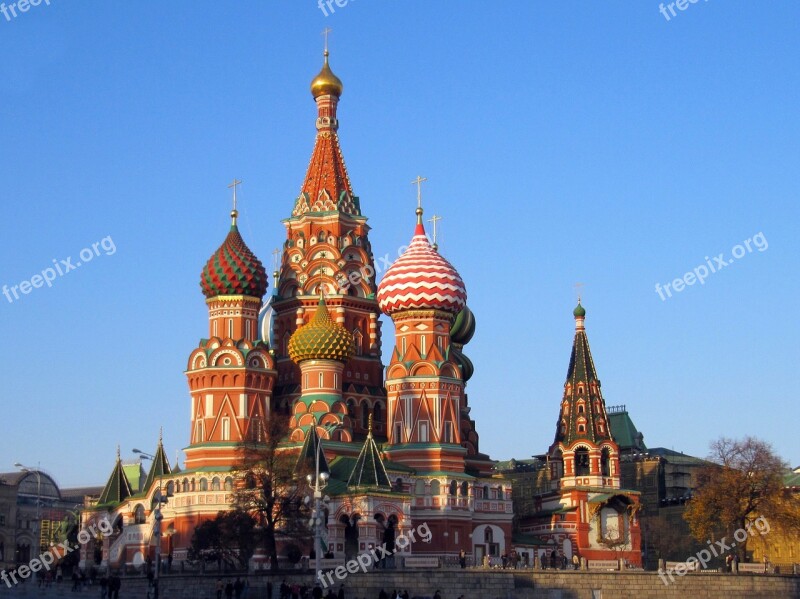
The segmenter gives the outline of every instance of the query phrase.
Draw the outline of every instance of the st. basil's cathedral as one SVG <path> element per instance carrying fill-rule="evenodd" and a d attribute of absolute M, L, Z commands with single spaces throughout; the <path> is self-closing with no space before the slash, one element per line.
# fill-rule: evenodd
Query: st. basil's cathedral
<path fill-rule="evenodd" d="M 315 144 L 300 193 L 284 223 L 288 233 L 269 297 L 267 271 L 239 233 L 235 201 L 229 233 L 201 271 L 201 289 L 208 307 L 208 334 L 189 355 L 187 370 L 191 416 L 184 468 L 169 464 L 160 438 L 149 472 L 122 462 L 120 454 L 100 498 L 83 513 L 84 526 L 105 517 L 114 523 L 115 533 L 82 547 L 81 564 L 116 569 L 154 559 L 156 542 L 174 567 L 186 560 L 195 527 L 229 509 L 240 478 L 243 444 L 259 445 L 267 438 L 270 420 L 280 414 L 288 424 L 278 450 L 298 455 L 298 463 L 320 448 L 320 459 L 330 476 L 325 492 L 329 499 L 325 549 L 336 557 L 344 557 L 346 522 L 357 522 L 360 552 L 380 543 L 382 528 L 375 515 L 397 522 L 398 535 L 425 522 L 431 533 L 430 542 L 417 542 L 397 550 L 400 556 L 457 556 L 462 549 L 477 564 L 515 551 L 530 558 L 542 554 L 593 559 L 625 558 L 640 564 L 636 493 L 620 490 L 619 452 L 608 427 L 608 417 L 583 326 L 585 312 L 579 304 L 575 312 L 576 334 L 555 437 L 540 475 L 547 479 L 533 516 L 514 519 L 511 480 L 496 473 L 494 461 L 480 451 L 476 422 L 472 420 L 466 386 L 475 368 L 463 351 L 475 332 L 476 318 L 467 306 L 466 284 L 426 235 L 419 201 L 409 246 L 377 283 L 367 220 L 351 184 L 339 142 L 338 105 L 344 86 L 330 68 L 326 49 L 323 67 L 310 86 L 317 108 Z M 396 340 L 383 367 L 380 313 L 392 318 Z M 160 541 L 153 533 L 157 496 L 166 495 Z"/>

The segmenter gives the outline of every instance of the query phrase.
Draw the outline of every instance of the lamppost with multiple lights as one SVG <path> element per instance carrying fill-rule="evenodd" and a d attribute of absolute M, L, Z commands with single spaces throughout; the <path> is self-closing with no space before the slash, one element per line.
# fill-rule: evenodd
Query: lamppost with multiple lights
<path fill-rule="evenodd" d="M 34 533 L 37 545 L 41 551 L 42 542 L 41 541 L 41 474 L 39 465 L 35 469 L 26 466 L 18 462 L 13 465 L 23 472 L 36 474 L 37 480 L 36 516 L 34 526 Z"/>
<path fill-rule="evenodd" d="M 315 476 L 309 473 L 306 477 L 307 482 L 313 488 L 314 508 L 310 522 L 310 524 L 314 531 L 315 567 L 315 575 L 319 575 L 321 568 L 322 536 L 325 523 L 322 510 L 323 506 L 323 498 L 322 491 L 327 486 L 329 475 L 327 472 L 320 472 L 320 463 L 321 441 L 318 437 L 315 458 Z"/>
<path fill-rule="evenodd" d="M 157 502 L 154 511 L 154 517 L 153 534 L 156 539 L 156 546 L 155 569 L 153 584 L 153 591 L 154 589 L 153 599 L 159 599 L 159 578 L 161 567 L 161 538 L 162 534 L 161 525 L 163 518 L 161 511 L 161 505 L 167 503 L 168 499 L 162 492 L 162 484 L 161 477 L 159 477 L 159 487 L 153 499 Z M 132 449 L 133 453 L 137 454 L 143 459 L 155 461 L 155 456 L 142 451 L 138 449 Z"/>

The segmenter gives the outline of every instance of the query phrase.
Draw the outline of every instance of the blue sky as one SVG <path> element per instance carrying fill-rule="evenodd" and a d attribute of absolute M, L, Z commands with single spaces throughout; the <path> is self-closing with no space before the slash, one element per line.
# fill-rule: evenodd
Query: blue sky
<path fill-rule="evenodd" d="M 342 144 L 353 185 L 370 220 L 375 257 L 395 252 L 412 237 L 415 200 L 411 179 L 423 174 L 426 215 L 442 214 L 440 250 L 462 273 L 479 329 L 466 351 L 477 367 L 467 391 L 483 449 L 497 459 L 523 458 L 546 450 L 553 437 L 572 340 L 576 282 L 582 282 L 588 334 L 608 405 L 626 404 L 647 443 L 705 456 L 710 440 L 752 434 L 770 441 L 788 462 L 800 464 L 797 399 L 787 378 L 799 356 L 793 304 L 798 298 L 797 255 L 800 76 L 796 2 L 700 1 L 666 21 L 656 2 L 449 2 L 353 0 L 326 18 L 313 0 L 107 3 L 51 0 L 8 20 L 0 14 L 0 206 L 0 285 L 13 286 L 110 235 L 116 247 L 13 302 L 0 295 L 0 321 L 4 332 L 0 472 L 18 461 L 43 465 L 62 485 L 103 484 L 113 464 L 115 447 L 154 449 L 161 424 L 171 459 L 189 440 L 189 397 L 184 372 L 188 355 L 207 331 L 206 308 L 198 284 L 201 267 L 227 234 L 230 197 L 226 184 L 240 177 L 241 230 L 251 248 L 267 263 L 286 235 L 280 220 L 289 215 L 313 148 L 315 108 L 307 86 L 321 66 L 322 28 L 331 27 L 331 66 L 346 84 L 339 111 Z M 654 288 L 672 281 L 759 233 L 768 244 L 662 301 Z"/>

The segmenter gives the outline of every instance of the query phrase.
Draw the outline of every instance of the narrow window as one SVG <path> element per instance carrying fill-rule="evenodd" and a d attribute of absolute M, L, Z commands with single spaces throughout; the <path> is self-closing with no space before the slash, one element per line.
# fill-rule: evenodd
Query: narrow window
<path fill-rule="evenodd" d="M 222 441 L 230 441 L 230 418 L 222 418 Z"/>
<path fill-rule="evenodd" d="M 233 319 L 228 319 L 228 337 L 232 338 L 233 336 Z"/>
<path fill-rule="evenodd" d="M 419 426 L 419 442 L 423 443 L 427 443 L 429 440 L 428 425 L 428 421 L 420 421 Z"/>

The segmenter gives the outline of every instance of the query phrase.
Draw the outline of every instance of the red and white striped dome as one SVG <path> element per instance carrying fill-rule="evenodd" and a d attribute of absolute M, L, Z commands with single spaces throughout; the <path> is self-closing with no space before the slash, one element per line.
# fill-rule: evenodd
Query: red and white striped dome
<path fill-rule="evenodd" d="M 426 235 L 422 224 L 418 222 L 414 235 L 408 248 L 388 269 L 378 287 L 377 297 L 380 309 L 387 315 L 406 310 L 419 309 L 433 309 L 456 313 L 460 312 L 466 304 L 466 289 L 464 283 L 456 269 L 432 247 Z"/>

